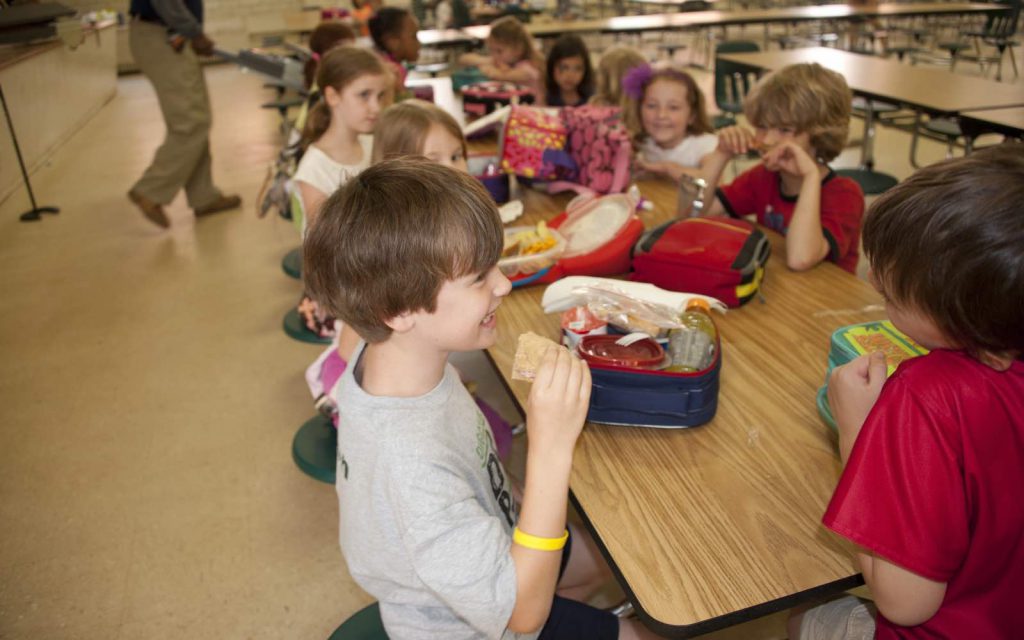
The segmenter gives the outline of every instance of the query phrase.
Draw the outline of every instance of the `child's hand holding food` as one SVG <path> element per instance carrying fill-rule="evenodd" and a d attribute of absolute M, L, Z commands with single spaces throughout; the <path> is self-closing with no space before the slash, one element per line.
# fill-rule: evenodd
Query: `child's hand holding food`
<path fill-rule="evenodd" d="M 527 404 L 527 430 L 533 446 L 567 448 L 571 451 L 585 421 L 591 392 L 591 378 L 589 369 L 583 360 L 573 357 L 567 349 L 533 333 L 521 335 L 513 368 L 513 379 L 534 380 Z"/>
<path fill-rule="evenodd" d="M 716 151 L 730 157 L 740 154 L 746 154 L 752 149 L 763 151 L 757 145 L 754 134 L 750 129 L 738 125 L 727 127 L 717 132 L 719 142 Z"/>

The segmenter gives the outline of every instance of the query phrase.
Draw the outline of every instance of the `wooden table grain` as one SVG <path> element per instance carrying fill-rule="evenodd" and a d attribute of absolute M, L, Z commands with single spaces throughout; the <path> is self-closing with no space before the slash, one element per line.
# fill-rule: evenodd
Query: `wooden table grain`
<path fill-rule="evenodd" d="M 828 262 L 802 274 L 787 270 L 783 261 L 784 239 L 770 232 L 773 248 L 763 288 L 764 298 L 715 318 L 722 337 L 723 362 L 717 416 L 705 426 L 677 431 L 587 424 L 577 446 L 571 482 L 572 497 L 642 619 L 654 630 L 668 636 L 688 637 L 752 619 L 815 597 L 862 584 L 846 542 L 826 531 L 819 521 L 840 473 L 835 434 L 817 416 L 814 397 L 824 378 L 830 334 L 839 326 L 884 318 L 880 297 L 869 285 Z M 525 407 L 530 385 L 509 379 L 517 335 L 530 330 L 557 340 L 559 333 L 558 315 L 544 315 L 540 306 L 543 286 L 514 290 L 499 308 L 499 338 L 488 354 L 519 404 Z M 641 182 L 641 190 L 658 208 L 641 215 L 648 227 L 671 216 L 675 201 L 674 187 L 667 182 Z M 528 191 L 524 196 L 528 223 L 552 216 L 563 208 L 566 200 Z"/>
<path fill-rule="evenodd" d="M 969 143 L 968 151 L 973 145 L 973 140 L 979 135 L 990 132 L 999 133 L 1007 136 L 1019 138 L 1024 137 L 1024 106 L 1009 108 L 984 110 L 966 111 L 960 114 L 960 124 Z"/>

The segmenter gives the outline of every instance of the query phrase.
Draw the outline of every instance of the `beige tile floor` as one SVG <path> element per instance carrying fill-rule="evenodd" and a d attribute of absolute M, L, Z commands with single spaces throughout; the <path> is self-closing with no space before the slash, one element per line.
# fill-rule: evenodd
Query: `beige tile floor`
<path fill-rule="evenodd" d="M 279 259 L 299 242 L 293 228 L 279 219 L 257 219 L 252 206 L 267 164 L 278 148 L 277 117 L 256 107 L 268 95 L 257 78 L 222 65 L 207 70 L 215 112 L 213 139 L 215 175 L 223 190 L 242 194 L 246 208 L 195 222 L 181 197 L 169 209 L 173 230 L 160 232 L 145 221 L 124 196 L 161 139 L 162 126 L 155 98 L 142 76 L 121 78 L 117 97 L 32 177 L 39 202 L 61 206 L 61 214 L 30 225 L 16 221 L 28 204 L 23 191 L 0 203 L 0 268 L 4 292 L 0 305 L 0 639 L 324 638 L 348 615 L 371 600 L 349 578 L 336 543 L 337 509 L 332 487 L 311 480 L 297 470 L 290 458 L 291 436 L 312 411 L 301 373 L 319 349 L 291 341 L 280 330 L 281 315 L 296 301 L 300 285 L 280 272 Z M 878 145 L 879 167 L 902 177 L 909 175 L 906 134 L 882 129 Z M 784 615 L 777 615 L 714 635 L 720 638 L 784 638 Z M 922 157 L 932 161 L 944 155 L 940 145 L 924 144 Z M 857 151 L 851 149 L 838 164 L 855 164 Z"/>

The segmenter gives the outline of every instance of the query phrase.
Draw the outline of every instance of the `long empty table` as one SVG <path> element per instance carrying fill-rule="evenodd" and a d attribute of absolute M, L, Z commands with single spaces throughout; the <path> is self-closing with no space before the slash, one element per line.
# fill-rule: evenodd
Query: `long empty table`
<path fill-rule="evenodd" d="M 798 7 L 786 7 L 760 10 L 706 11 L 626 16 L 602 19 L 547 22 L 538 22 L 527 25 L 528 31 L 535 36 L 544 37 L 570 33 L 608 32 L 617 33 L 695 28 L 717 26 L 834 20 L 848 20 L 865 17 L 879 17 L 886 18 L 940 15 L 984 14 L 1006 10 L 1005 6 L 979 3 L 937 2 L 919 3 L 890 3 L 856 7 L 844 4 Z M 479 40 L 486 40 L 490 29 L 488 24 L 463 28 L 466 33 Z"/>
<path fill-rule="evenodd" d="M 722 54 L 718 58 L 757 70 L 775 70 L 791 64 L 816 62 L 843 75 L 853 92 L 869 98 L 895 102 L 936 115 L 953 114 L 974 109 L 1013 107 L 1024 105 L 1024 90 L 1018 85 L 958 74 L 943 70 L 910 65 L 891 59 L 852 53 L 846 51 L 822 47 L 752 53 Z"/>

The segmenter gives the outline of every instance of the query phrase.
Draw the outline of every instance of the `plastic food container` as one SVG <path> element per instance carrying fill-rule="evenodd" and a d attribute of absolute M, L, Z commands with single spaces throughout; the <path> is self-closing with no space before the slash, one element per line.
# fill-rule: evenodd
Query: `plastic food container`
<path fill-rule="evenodd" d="M 571 202 L 566 220 L 557 229 L 567 238 L 567 246 L 563 257 L 571 257 L 592 252 L 614 239 L 631 220 L 635 206 L 626 195 L 613 195 L 594 200 L 574 210 Z"/>
<path fill-rule="evenodd" d="M 498 266 L 506 277 L 510 278 L 532 274 L 550 268 L 557 260 L 565 249 L 566 242 L 563 236 L 557 231 L 553 229 L 548 229 L 555 239 L 555 245 L 549 249 L 537 253 L 523 254 L 502 258 L 498 262 Z M 535 227 L 525 226 L 517 226 L 504 229 L 506 238 L 521 232 L 535 229 Z"/>
<path fill-rule="evenodd" d="M 483 184 L 497 204 L 501 204 L 509 200 L 509 176 L 500 170 L 500 158 L 493 155 L 486 155 L 482 156 L 470 156 L 467 160 L 469 173 Z"/>
<path fill-rule="evenodd" d="M 563 344 L 570 349 L 575 349 L 582 337 L 589 335 L 603 335 L 608 333 L 608 325 L 593 314 L 584 306 L 578 306 L 566 310 L 561 317 L 561 325 L 563 332 Z"/>
<path fill-rule="evenodd" d="M 662 346 L 653 339 L 645 338 L 627 345 L 620 345 L 615 342 L 622 336 L 612 335 L 590 335 L 582 337 L 577 347 L 577 353 L 585 360 L 593 365 L 640 369 L 659 369 L 665 364 L 665 352 Z"/>

